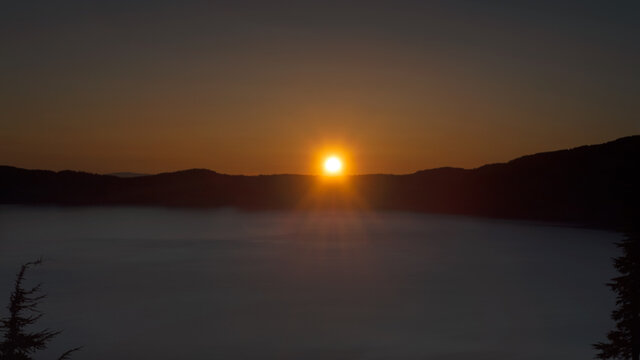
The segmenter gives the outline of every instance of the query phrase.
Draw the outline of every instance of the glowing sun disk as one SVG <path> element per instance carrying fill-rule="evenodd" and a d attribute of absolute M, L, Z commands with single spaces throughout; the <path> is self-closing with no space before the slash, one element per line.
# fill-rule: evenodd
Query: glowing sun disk
<path fill-rule="evenodd" d="M 324 164 L 324 168 L 326 172 L 326 173 L 334 175 L 339 174 L 342 168 L 342 162 L 339 157 L 334 156 L 330 156 L 325 160 Z"/>

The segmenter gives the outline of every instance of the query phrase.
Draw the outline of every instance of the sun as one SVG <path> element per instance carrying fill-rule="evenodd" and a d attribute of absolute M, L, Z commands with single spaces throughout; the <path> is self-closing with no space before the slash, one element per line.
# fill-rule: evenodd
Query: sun
<path fill-rule="evenodd" d="M 342 162 L 340 158 L 336 156 L 330 156 L 325 159 L 324 164 L 324 169 L 326 173 L 326 174 L 333 175 L 337 175 L 341 173 L 343 167 Z"/>

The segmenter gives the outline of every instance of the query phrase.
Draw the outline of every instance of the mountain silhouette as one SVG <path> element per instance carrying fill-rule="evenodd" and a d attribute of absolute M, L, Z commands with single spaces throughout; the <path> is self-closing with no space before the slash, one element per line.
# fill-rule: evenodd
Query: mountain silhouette
<path fill-rule="evenodd" d="M 118 172 L 114 173 L 110 173 L 106 175 L 108 175 L 125 178 L 135 177 L 148 176 L 149 174 L 140 173 L 128 172 Z"/>
<path fill-rule="evenodd" d="M 638 219 L 640 199 L 640 134 L 601 144 L 524 156 L 505 163 L 491 164 L 474 169 L 442 168 L 420 171 L 405 175 L 357 175 L 335 179 L 306 175 L 263 175 L 257 176 L 227 175 L 204 169 L 196 169 L 146 176 L 126 177 L 70 171 L 27 170 L 9 166 L 0 166 L 0 204 L 61 205 L 133 205 L 189 207 L 232 207 L 249 210 L 270 209 L 348 208 L 409 211 L 548 221 L 568 222 L 608 227 L 625 225 Z"/>

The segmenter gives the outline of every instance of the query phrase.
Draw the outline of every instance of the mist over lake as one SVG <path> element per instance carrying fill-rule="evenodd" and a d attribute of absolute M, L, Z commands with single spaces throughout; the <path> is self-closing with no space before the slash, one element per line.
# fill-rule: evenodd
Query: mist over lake
<path fill-rule="evenodd" d="M 297 212 L 243 212 L 231 210 L 193 210 L 123 207 L 80 207 L 74 208 L 0 206 L 0 305 L 5 306 L 19 264 L 43 256 L 46 263 L 28 274 L 29 283 L 43 282 L 46 294 L 40 326 L 65 330 L 43 355 L 50 357 L 69 347 L 85 346 L 73 359 L 430 359 L 443 360 L 474 359 L 593 359 L 591 344 L 601 339 L 612 325 L 609 315 L 615 296 L 603 285 L 615 274 L 610 259 L 619 254 L 614 243 L 623 237 L 613 232 L 534 223 L 397 212 L 351 212 L 347 211 Z"/>

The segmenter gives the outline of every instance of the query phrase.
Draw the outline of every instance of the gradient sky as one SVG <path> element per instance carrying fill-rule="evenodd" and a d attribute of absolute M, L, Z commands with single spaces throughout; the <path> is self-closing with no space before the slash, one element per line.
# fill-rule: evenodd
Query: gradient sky
<path fill-rule="evenodd" d="M 52 0 L 4 1 L 0 15 L 0 164 L 57 170 L 72 169 L 103 173 L 120 171 L 157 172 L 199 167 L 227 173 L 317 173 L 317 157 L 326 149 L 337 149 L 348 155 L 350 173 L 404 173 L 441 166 L 474 167 L 531 153 L 602 142 L 640 132 L 640 2 L 636 1 L 503 1 L 266 1 Z"/>

